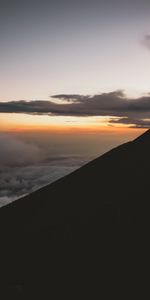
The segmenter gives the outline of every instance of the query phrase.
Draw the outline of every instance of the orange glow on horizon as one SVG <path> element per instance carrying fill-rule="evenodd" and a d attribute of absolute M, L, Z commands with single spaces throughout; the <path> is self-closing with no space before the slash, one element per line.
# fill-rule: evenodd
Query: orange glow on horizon
<path fill-rule="evenodd" d="M 10 131 L 15 132 L 36 131 L 43 132 L 41 131 L 50 132 L 54 132 L 54 133 L 58 132 L 69 133 L 73 132 L 80 133 L 104 133 L 108 132 L 112 133 L 114 132 L 120 134 L 125 134 L 133 131 L 138 134 L 142 133 L 147 129 L 130 128 L 125 125 L 113 125 L 113 126 L 109 124 L 109 117 L 70 117 L 52 116 L 52 117 L 45 115 L 38 115 L 22 114 L 4 113 L 0 115 L 0 131 L 3 132 Z"/>
<path fill-rule="evenodd" d="M 8 127 L 2 130 L 0 128 L 0 132 L 16 132 L 20 133 L 30 132 L 37 132 L 42 133 L 47 132 L 55 134 L 59 133 L 66 134 L 99 134 L 97 133 L 103 134 L 107 134 L 107 133 L 111 134 L 111 133 L 116 135 L 132 135 L 134 134 L 138 136 L 139 135 L 143 133 L 147 129 L 143 129 L 124 127 L 103 126 L 95 127 L 88 127 L 84 128 L 82 127 L 74 128 L 76 127 L 51 126 L 47 127 L 29 126 L 20 126 L 16 127 Z"/>

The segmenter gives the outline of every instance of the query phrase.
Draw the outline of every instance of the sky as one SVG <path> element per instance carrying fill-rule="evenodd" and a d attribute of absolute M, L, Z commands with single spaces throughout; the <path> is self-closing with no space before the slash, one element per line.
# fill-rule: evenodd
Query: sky
<path fill-rule="evenodd" d="M 5 204 L 19 197 L 72 171 L 91 159 L 120 144 L 134 138 L 150 127 L 150 89 L 149 85 L 150 71 L 150 2 L 146 0 L 113 0 L 109 1 L 93 0 L 63 0 L 59 1 L 43 0 L 0 0 L 0 144 L 0 205 Z"/>
<path fill-rule="evenodd" d="M 0 47 L 0 69 L 1 91 L 0 97 L 1 101 L 5 101 L 27 99 L 48 99 L 49 95 L 67 93 L 71 94 L 77 93 L 86 94 L 106 92 L 121 89 L 125 89 L 126 91 L 135 95 L 140 92 L 149 92 L 149 86 L 150 64 L 149 53 L 144 45 L 145 36 L 149 35 L 150 25 L 149 17 L 150 11 L 150 4 L 148 0 L 133 0 L 129 1 L 115 0 L 108 1 L 94 0 L 76 0 L 78 1 L 68 0 L 55 1 L 47 0 L 30 0 L 25 1 L 19 0 L 1 0 L 0 19 L 0 36 L 1 40 Z"/>
<path fill-rule="evenodd" d="M 0 79 L 1 85 L 0 98 L 0 102 L 18 101 L 23 100 L 29 101 L 36 100 L 48 101 L 54 100 L 53 95 L 98 95 L 123 90 L 128 96 L 133 98 L 138 97 L 149 92 L 150 64 L 150 22 L 149 18 L 150 10 L 150 2 L 147 0 L 142 1 L 136 0 L 119 1 L 115 0 L 108 1 L 92 0 L 80 0 L 75 1 L 71 0 L 52 1 L 48 0 L 32 0 L 28 1 L 16 0 L 12 1 L 8 0 L 1 0 L 0 5 Z M 66 119 L 57 118 L 57 123 L 52 117 L 50 125 L 60 124 L 63 127 Z M 38 123 L 43 122 L 47 122 L 46 118 L 37 118 L 37 115 L 32 122 Z M 9 116 L 6 116 L 6 123 L 10 122 Z M 23 118 L 28 127 L 27 121 Z M 4 127 L 4 123 L 0 127 Z"/>

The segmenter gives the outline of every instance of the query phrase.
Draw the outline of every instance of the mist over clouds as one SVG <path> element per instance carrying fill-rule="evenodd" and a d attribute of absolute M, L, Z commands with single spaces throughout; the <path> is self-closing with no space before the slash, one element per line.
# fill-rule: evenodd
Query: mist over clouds
<path fill-rule="evenodd" d="M 50 150 L 48 154 L 48 143 L 43 143 L 43 147 L 34 141 L 26 140 L 22 138 L 17 137 L 12 134 L 2 134 L 1 132 L 0 137 L 0 207 L 23 196 L 66 175 L 82 165 L 85 161 L 87 160 L 81 157 L 70 157 L 63 155 L 55 155 Z"/>
<path fill-rule="evenodd" d="M 2 134 L 1 132 L 0 137 L 0 165 L 3 166 L 13 167 L 14 166 L 20 166 L 34 164 L 41 160 L 43 156 L 43 155 L 39 148 L 34 145 L 21 141 L 13 137 L 9 134 Z"/>

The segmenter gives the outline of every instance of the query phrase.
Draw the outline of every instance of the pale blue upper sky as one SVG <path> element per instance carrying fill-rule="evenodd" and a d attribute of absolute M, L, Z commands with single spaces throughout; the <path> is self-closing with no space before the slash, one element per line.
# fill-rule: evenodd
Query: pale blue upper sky
<path fill-rule="evenodd" d="M 18 100 L 47 99 L 49 95 L 63 93 L 79 93 L 86 94 L 106 92 L 118 89 L 124 89 L 128 92 L 134 94 L 150 91 L 150 86 L 149 82 L 150 74 L 150 51 L 145 47 L 143 42 L 144 36 L 150 34 L 150 1 L 146 0 L 140 1 L 136 0 L 118 1 L 78 0 L 74 1 L 60 0 L 61 1 L 31 0 L 22 1 L 16 0 L 6 0 L 1 2 L 0 16 L 0 101 Z"/>

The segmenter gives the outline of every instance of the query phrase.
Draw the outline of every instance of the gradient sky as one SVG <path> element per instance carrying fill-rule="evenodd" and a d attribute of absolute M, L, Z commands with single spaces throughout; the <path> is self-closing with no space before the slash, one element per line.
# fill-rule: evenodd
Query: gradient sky
<path fill-rule="evenodd" d="M 48 99 L 48 95 L 63 93 L 79 93 L 88 94 L 119 89 L 125 89 L 126 91 L 135 95 L 140 92 L 149 92 L 150 64 L 150 53 L 143 43 L 144 36 L 150 33 L 150 2 L 145 0 L 141 1 L 135 0 L 120 1 L 80 0 L 63 0 L 59 1 L 41 0 L 32 0 L 28 1 L 16 0 L 5 0 L 1 1 L 0 12 L 0 78 L 1 86 L 0 101 L 4 101 L 26 99 Z"/>
<path fill-rule="evenodd" d="M 108 1 L 94 0 L 25 0 L 0 0 L 0 7 L 0 160 L 0 206 L 9 202 L 72 171 L 91 159 L 120 144 L 134 138 L 143 132 L 144 128 L 150 127 L 150 93 L 149 81 L 150 77 L 150 1 L 143 0 L 112 0 Z M 125 93 L 119 91 L 124 89 Z"/>

